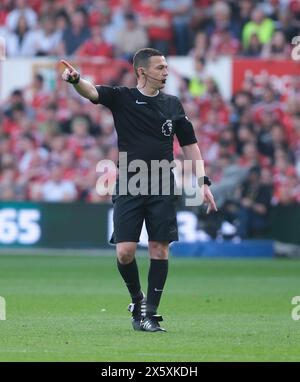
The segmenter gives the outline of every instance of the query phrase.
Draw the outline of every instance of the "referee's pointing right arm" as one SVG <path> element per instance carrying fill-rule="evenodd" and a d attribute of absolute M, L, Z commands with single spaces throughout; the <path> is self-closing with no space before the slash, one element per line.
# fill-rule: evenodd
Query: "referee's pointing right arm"
<path fill-rule="evenodd" d="M 94 85 L 88 81 L 80 77 L 80 73 L 68 62 L 65 60 L 61 60 L 61 63 L 65 66 L 65 70 L 62 74 L 62 79 L 67 82 L 71 83 L 79 94 L 83 97 L 95 102 L 99 101 L 99 95 Z"/>

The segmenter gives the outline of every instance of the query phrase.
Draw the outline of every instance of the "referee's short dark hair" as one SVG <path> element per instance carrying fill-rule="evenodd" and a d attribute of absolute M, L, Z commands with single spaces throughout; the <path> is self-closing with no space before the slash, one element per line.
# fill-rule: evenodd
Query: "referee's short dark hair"
<path fill-rule="evenodd" d="M 133 66 L 137 77 L 138 75 L 138 70 L 137 72 L 138 67 L 147 67 L 149 62 L 150 57 L 155 56 L 164 56 L 164 54 L 158 50 L 151 48 L 142 48 L 136 52 L 133 58 Z"/>

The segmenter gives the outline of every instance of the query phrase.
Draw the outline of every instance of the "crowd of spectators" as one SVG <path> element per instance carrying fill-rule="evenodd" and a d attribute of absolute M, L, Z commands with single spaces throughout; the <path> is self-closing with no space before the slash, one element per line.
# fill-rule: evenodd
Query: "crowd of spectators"
<path fill-rule="evenodd" d="M 102 56 L 130 61 L 135 50 L 147 46 L 158 48 L 166 54 L 187 55 L 193 57 L 200 73 L 207 59 L 213 59 L 219 54 L 280 59 L 290 57 L 290 42 L 300 29 L 300 2 L 285 0 L 260 1 L 161 0 L 150 1 L 128 0 L 75 0 L 71 1 L 51 0 L 41 1 L 3 0 L 0 5 L 0 33 L 6 36 L 8 56 L 25 56 L 52 55 L 61 57 L 70 56 Z M 255 78 L 247 77 L 240 91 L 228 102 L 223 99 L 216 82 L 210 77 L 201 77 L 196 80 L 181 78 L 180 99 L 195 129 L 199 144 L 205 158 L 207 172 L 214 181 L 213 190 L 218 206 L 222 206 L 225 219 L 230 222 L 237 218 L 244 222 L 239 237 L 248 237 L 253 220 L 256 228 L 263 227 L 270 203 L 286 205 L 300 202 L 300 79 L 295 77 L 288 89 L 278 89 L 269 77 L 265 76 L 264 83 L 257 84 Z M 117 139 L 111 112 L 102 106 L 96 106 L 78 96 L 71 86 L 58 79 L 55 91 L 47 91 L 42 74 L 36 74 L 32 83 L 24 89 L 15 89 L 0 108 L 0 200 L 64 201 L 109 202 L 111 197 L 98 195 L 95 187 L 98 176 L 94 168 L 101 159 L 110 159 L 116 162 L 118 158 Z M 135 86 L 134 74 L 129 70 L 122 70 L 115 82 L 120 85 Z M 183 158 L 178 143 L 174 142 L 175 158 Z"/>
<path fill-rule="evenodd" d="M 298 0 L 243 0 L 239 1 L 229 0 L 218 1 L 210 0 L 84 0 L 2 0 L 0 4 L 0 34 L 7 42 L 7 56 L 73 55 L 98 56 L 122 58 L 130 60 L 135 51 L 144 46 L 150 46 L 159 49 L 166 55 L 183 55 L 190 54 L 192 49 L 198 54 L 210 58 L 221 54 L 254 57 L 285 58 L 289 56 L 291 39 L 300 33 L 300 6 Z"/>

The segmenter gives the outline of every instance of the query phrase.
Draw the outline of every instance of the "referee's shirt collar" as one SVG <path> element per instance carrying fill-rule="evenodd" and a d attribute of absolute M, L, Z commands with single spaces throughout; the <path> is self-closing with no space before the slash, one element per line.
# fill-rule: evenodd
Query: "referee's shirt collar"
<path fill-rule="evenodd" d="M 140 89 L 136 88 L 137 92 L 144 97 L 148 98 L 152 98 L 152 99 L 156 97 L 161 93 L 159 92 L 161 91 L 157 90 L 157 94 L 151 96 L 147 95 L 144 94 Z"/>

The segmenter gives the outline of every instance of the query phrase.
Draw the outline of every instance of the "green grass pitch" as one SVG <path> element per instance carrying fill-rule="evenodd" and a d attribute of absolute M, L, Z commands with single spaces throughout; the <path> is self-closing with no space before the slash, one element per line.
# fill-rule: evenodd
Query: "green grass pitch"
<path fill-rule="evenodd" d="M 63 250 L 60 256 L 36 255 L 0 255 L 0 295 L 6 299 L 6 320 L 0 321 L 0 361 L 212 361 L 300 361 L 300 321 L 292 320 L 291 312 L 294 307 L 291 303 L 293 296 L 300 295 L 300 262 L 293 260 L 211 260 L 171 258 L 168 278 L 159 313 L 164 316 L 164 325 L 168 333 L 152 333 L 134 332 L 131 327 L 130 316 L 126 309 L 130 299 L 116 268 L 115 258 L 111 256 L 80 256 L 64 255 Z M 141 269 L 142 286 L 146 287 L 148 260 L 144 255 L 137 258 Z"/>

